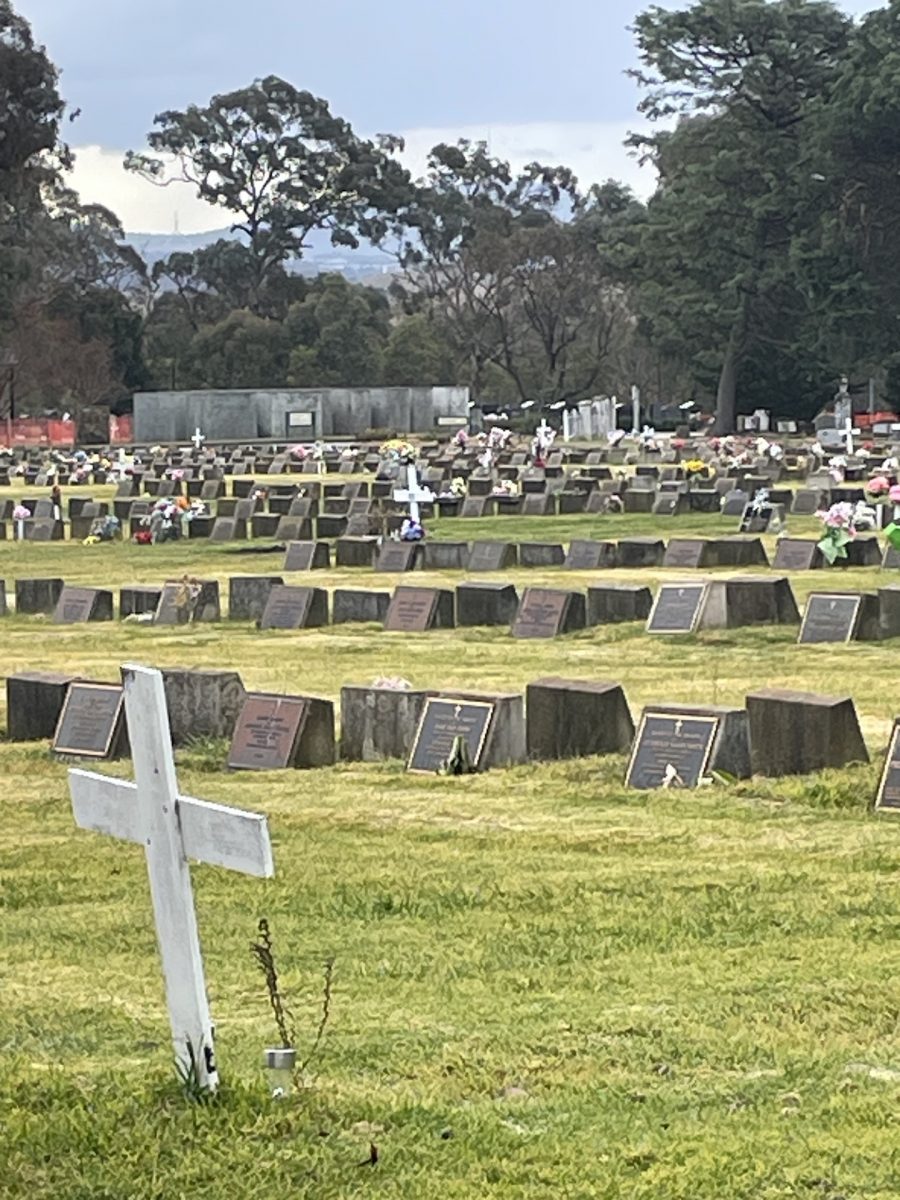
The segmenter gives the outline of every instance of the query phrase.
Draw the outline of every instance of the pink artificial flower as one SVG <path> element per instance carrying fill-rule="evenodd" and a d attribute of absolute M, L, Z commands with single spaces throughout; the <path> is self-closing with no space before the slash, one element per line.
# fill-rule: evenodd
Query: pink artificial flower
<path fill-rule="evenodd" d="M 893 503 L 900 504 L 900 484 L 894 484 L 889 491 L 889 498 Z"/>
<path fill-rule="evenodd" d="M 870 494 L 879 495 L 889 491 L 890 485 L 889 481 L 884 475 L 875 477 L 869 481 L 866 489 Z"/>

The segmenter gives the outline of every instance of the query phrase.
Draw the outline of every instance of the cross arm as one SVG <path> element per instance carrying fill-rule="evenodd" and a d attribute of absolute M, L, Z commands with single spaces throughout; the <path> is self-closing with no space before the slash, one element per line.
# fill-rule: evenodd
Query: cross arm
<path fill-rule="evenodd" d="M 275 873 L 267 817 L 181 795 L 177 801 L 183 851 L 186 858 L 263 878 L 271 878 Z M 91 772 L 74 769 L 68 772 L 75 823 L 81 828 L 137 843 L 144 843 L 146 839 L 138 801 L 138 788 L 136 784 Z"/>

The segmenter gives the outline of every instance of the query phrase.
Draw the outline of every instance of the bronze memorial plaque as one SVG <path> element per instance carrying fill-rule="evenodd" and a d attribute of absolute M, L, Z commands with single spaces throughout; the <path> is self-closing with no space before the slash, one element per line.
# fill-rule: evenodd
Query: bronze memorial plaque
<path fill-rule="evenodd" d="M 246 696 L 234 732 L 228 758 L 228 767 L 232 769 L 259 770 L 272 770 L 289 768 L 293 765 L 298 740 L 307 711 L 306 703 L 303 698 L 254 693 Z"/>
<path fill-rule="evenodd" d="M 517 638 L 552 638 L 559 634 L 564 625 L 566 613 L 570 600 L 570 592 L 540 588 L 527 588 L 522 597 L 512 628 L 512 635 Z"/>
<path fill-rule="evenodd" d="M 465 739 L 470 762 L 475 769 L 479 768 L 494 711 L 494 705 L 490 703 L 463 700 L 428 698 L 417 731 L 408 765 L 409 771 L 433 773 L 450 757 L 456 737 Z"/>
<path fill-rule="evenodd" d="M 702 567 L 707 543 L 702 539 L 674 538 L 669 541 L 666 549 L 662 567 L 669 568 L 696 569 Z"/>
<path fill-rule="evenodd" d="M 664 634 L 679 633 L 693 633 L 699 622 L 707 596 L 707 584 L 663 584 L 658 593 L 647 624 L 647 632 Z"/>
<path fill-rule="evenodd" d="M 431 588 L 417 587 L 398 587 L 393 594 L 384 623 L 384 630 L 399 632 L 425 632 L 431 628 L 438 600 L 437 591 Z"/>
<path fill-rule="evenodd" d="M 861 595 L 811 593 L 807 601 L 798 640 L 799 644 L 844 643 L 851 641 L 856 634 L 862 601 Z"/>
<path fill-rule="evenodd" d="M 719 726 L 719 718 L 692 714 L 665 714 L 648 711 L 643 715 L 636 737 L 626 776 L 626 786 L 641 790 L 665 787 L 692 788 L 698 785 L 707 768 Z"/>
<path fill-rule="evenodd" d="M 123 731 L 124 709 L 124 692 L 122 686 L 83 682 L 73 682 L 69 687 L 54 735 L 52 749 L 55 753 L 82 757 L 107 758 L 116 752 Z"/>

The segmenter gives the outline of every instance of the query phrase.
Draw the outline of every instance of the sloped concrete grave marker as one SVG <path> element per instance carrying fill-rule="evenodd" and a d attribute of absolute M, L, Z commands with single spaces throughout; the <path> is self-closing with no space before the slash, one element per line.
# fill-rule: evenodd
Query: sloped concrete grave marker
<path fill-rule="evenodd" d="M 266 817 L 179 795 L 176 777 L 162 674 L 150 668 L 128 665 L 123 668 L 126 712 L 136 781 L 132 783 L 76 769 L 68 773 L 75 823 L 80 827 L 144 846 L 175 1055 L 181 1071 L 201 1089 L 214 1090 L 219 1083 L 188 858 L 262 878 L 271 878 L 275 872 Z"/>

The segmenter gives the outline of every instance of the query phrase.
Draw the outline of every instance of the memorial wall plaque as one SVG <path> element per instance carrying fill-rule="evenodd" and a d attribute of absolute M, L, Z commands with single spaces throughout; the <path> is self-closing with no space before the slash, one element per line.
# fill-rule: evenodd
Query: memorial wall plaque
<path fill-rule="evenodd" d="M 494 712 L 494 704 L 472 701 L 428 698 L 414 740 L 408 766 L 409 771 L 435 773 L 450 756 L 456 739 L 461 736 L 466 743 L 470 764 L 477 769 L 480 765 Z"/>
<path fill-rule="evenodd" d="M 641 790 L 664 787 L 679 788 L 695 788 L 705 773 L 711 756 L 719 726 L 719 718 L 675 713 L 665 714 L 648 711 L 643 715 L 636 737 L 626 776 L 626 786 Z"/>
<path fill-rule="evenodd" d="M 569 570 L 594 570 L 604 567 L 611 567 L 615 565 L 616 555 L 616 549 L 613 543 L 600 541 L 584 540 L 573 540 L 569 545 L 568 552 L 565 562 L 565 568 Z"/>
<path fill-rule="evenodd" d="M 778 540 L 773 564 L 774 568 L 782 570 L 811 570 L 821 562 L 821 554 L 815 540 L 785 537 Z"/>
<path fill-rule="evenodd" d="M 307 703 L 301 698 L 262 694 L 249 694 L 246 698 L 236 724 L 228 757 L 228 767 L 232 769 L 261 770 L 285 769 L 293 766 L 300 732 L 307 710 Z"/>
<path fill-rule="evenodd" d="M 694 633 L 702 615 L 708 592 L 708 584 L 664 584 L 660 588 L 655 600 L 647 625 L 647 632 L 659 634 Z"/>
<path fill-rule="evenodd" d="M 124 691 L 119 685 L 73 682 L 69 686 L 53 739 L 52 748 L 55 753 L 81 757 L 108 758 L 118 750 L 122 738 Z"/>
<path fill-rule="evenodd" d="M 875 810 L 900 810 L 900 720 L 895 720 L 877 793 L 875 803 Z"/>
<path fill-rule="evenodd" d="M 568 592 L 539 588 L 527 588 L 522 596 L 516 616 L 512 625 L 512 635 L 517 638 L 531 639 L 536 638 L 554 638 L 564 629 L 567 611 L 573 594 Z"/>
<path fill-rule="evenodd" d="M 515 545 L 505 542 L 475 541 L 472 546 L 468 562 L 468 571 L 474 573 L 495 571 L 514 567 L 517 562 L 517 549 Z"/>
<path fill-rule="evenodd" d="M 808 598 L 798 640 L 800 644 L 847 643 L 853 639 L 857 631 L 862 601 L 862 595 L 812 593 Z"/>
<path fill-rule="evenodd" d="M 327 617 L 327 594 L 320 589 L 283 585 L 275 585 L 271 590 L 259 625 L 260 629 L 298 629 L 325 624 Z M 324 618 L 322 612 L 323 604 L 325 609 Z"/>
<path fill-rule="evenodd" d="M 384 630 L 398 632 L 427 632 L 432 626 L 438 601 L 437 589 L 414 587 L 398 587 L 394 592 L 384 623 Z"/>

